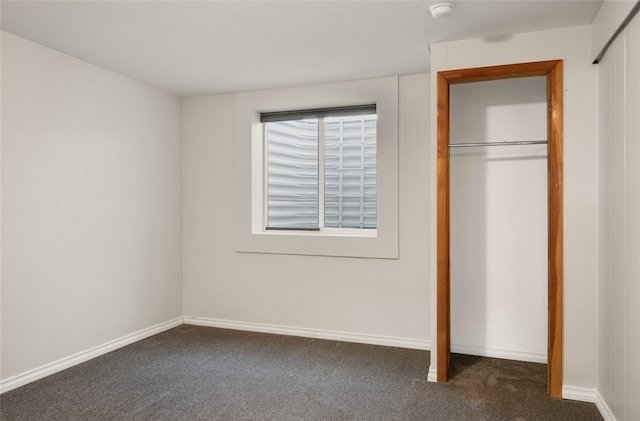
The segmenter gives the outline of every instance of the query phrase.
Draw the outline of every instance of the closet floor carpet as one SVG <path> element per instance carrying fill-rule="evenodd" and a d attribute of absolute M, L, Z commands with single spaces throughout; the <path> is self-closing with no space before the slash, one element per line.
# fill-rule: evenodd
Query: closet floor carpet
<path fill-rule="evenodd" d="M 293 420 L 518 420 L 574 420 L 578 421 L 603 420 L 594 404 L 551 399 L 546 394 L 546 365 L 452 354 L 452 379 L 444 384 L 426 382 L 430 354 L 425 351 L 183 325 L 0 395 L 0 419 L 5 420 Z"/>

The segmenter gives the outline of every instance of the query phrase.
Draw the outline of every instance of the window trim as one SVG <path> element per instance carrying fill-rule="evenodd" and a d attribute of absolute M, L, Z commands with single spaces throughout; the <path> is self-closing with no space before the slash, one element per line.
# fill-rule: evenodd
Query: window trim
<path fill-rule="evenodd" d="M 365 80 L 235 93 L 235 181 L 235 251 L 240 252 L 398 259 L 398 76 Z M 260 121 L 261 113 L 291 110 L 309 110 L 334 107 L 355 106 L 363 104 L 376 104 L 376 113 L 378 117 L 378 194 L 377 229 L 375 235 L 367 233 L 342 233 L 272 230 L 264 231 L 264 181 L 263 126 Z"/>

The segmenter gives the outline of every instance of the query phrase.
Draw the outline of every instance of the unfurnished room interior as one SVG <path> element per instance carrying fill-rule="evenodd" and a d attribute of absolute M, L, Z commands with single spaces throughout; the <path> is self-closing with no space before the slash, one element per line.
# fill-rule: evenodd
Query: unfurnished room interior
<path fill-rule="evenodd" d="M 498 1 L 301 1 L 128 1 L 0 1 L 1 123 L 0 178 L 0 420 L 571 420 L 640 421 L 640 0 Z"/>

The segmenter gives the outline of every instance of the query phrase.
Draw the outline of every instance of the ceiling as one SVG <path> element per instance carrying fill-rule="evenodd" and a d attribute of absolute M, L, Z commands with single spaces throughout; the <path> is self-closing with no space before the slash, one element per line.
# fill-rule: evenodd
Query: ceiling
<path fill-rule="evenodd" d="M 454 1 L 454 14 L 434 20 L 427 9 L 437 1 L 365 1 L 361 0 L 341 1 L 241 1 L 54 1 L 11 1 L 1 0 L 1 29 L 91 63 L 182 96 L 191 96 L 424 72 L 430 69 L 429 44 L 445 41 L 498 36 L 515 33 L 590 24 L 603 0 L 543 1 Z"/>

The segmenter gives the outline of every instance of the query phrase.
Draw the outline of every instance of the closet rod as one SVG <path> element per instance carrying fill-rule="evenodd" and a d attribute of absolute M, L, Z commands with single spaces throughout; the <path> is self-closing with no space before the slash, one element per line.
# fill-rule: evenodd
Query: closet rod
<path fill-rule="evenodd" d="M 547 144 L 547 140 L 539 140 L 535 141 L 517 141 L 511 142 L 507 141 L 503 142 L 494 142 L 472 143 L 463 143 L 451 144 L 447 145 L 451 148 L 460 147 L 472 147 L 495 146 L 505 146 L 524 145 Z"/>

